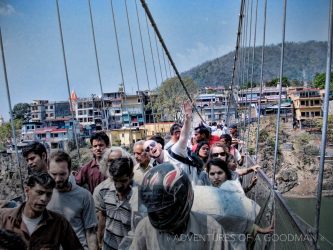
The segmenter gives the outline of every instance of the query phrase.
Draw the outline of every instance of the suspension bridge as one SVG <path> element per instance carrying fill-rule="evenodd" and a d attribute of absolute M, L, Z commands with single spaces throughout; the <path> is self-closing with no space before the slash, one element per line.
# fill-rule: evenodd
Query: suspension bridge
<path fill-rule="evenodd" d="M 186 87 L 184 81 L 166 41 L 167 34 L 162 34 L 159 29 L 158 23 L 145 0 L 135 1 L 123 0 L 122 13 L 116 12 L 114 4 L 115 0 L 109 0 L 109 4 L 112 21 L 110 25 L 115 46 L 115 53 L 112 58 L 116 63 L 120 73 L 121 81 L 120 85 L 124 93 L 121 105 L 125 110 L 126 95 L 128 88 L 124 67 L 123 53 L 130 53 L 130 62 L 126 62 L 126 65 L 132 64 L 136 89 L 137 93 L 144 99 L 142 86 L 146 86 L 149 92 L 159 87 L 159 82 L 175 77 L 183 88 L 187 97 L 193 104 L 193 109 L 197 116 L 199 121 L 205 122 Z M 323 120 L 320 150 L 320 162 L 317 187 L 315 225 L 311 226 L 291 211 L 284 199 L 277 189 L 276 177 L 279 157 L 278 151 L 280 135 L 282 83 L 279 87 L 279 97 L 277 105 L 276 127 L 272 175 L 269 179 L 263 171 L 259 171 L 259 180 L 255 190 L 249 193 L 249 197 L 256 201 L 262 207 L 256 222 L 259 225 L 275 224 L 275 231 L 271 239 L 261 238 L 256 240 L 255 249 L 319 249 L 324 241 L 326 246 L 333 249 L 333 244 L 319 232 L 320 218 L 320 213 L 327 139 L 328 111 L 331 74 L 333 0 L 327 8 L 329 12 L 327 46 L 326 77 L 323 107 Z M 241 139 L 246 142 L 244 150 L 246 151 L 250 138 L 249 124 L 255 124 L 255 150 L 253 155 L 248 155 L 246 159 L 246 166 L 260 164 L 258 154 L 260 145 L 259 140 L 260 127 L 262 122 L 262 115 L 259 111 L 256 117 L 251 117 L 252 90 L 254 86 L 255 53 L 258 37 L 257 33 L 259 16 L 262 20 L 263 30 L 262 34 L 259 97 L 257 109 L 260 111 L 262 103 L 261 99 L 264 83 L 266 27 L 267 19 L 267 0 L 262 0 L 262 11 L 259 13 L 259 0 L 239 0 L 239 15 L 232 69 L 231 81 L 228 85 L 229 90 L 228 95 L 227 111 L 225 115 L 226 125 L 236 121 L 241 128 Z M 101 62 L 102 55 L 98 49 L 99 45 L 96 35 L 96 20 L 98 13 L 94 12 L 91 0 L 87 0 L 88 17 L 92 36 L 93 51 L 101 99 L 103 122 L 104 129 L 108 130 L 110 126 L 108 117 L 109 112 L 105 99 L 105 83 L 101 75 Z M 65 1 L 55 0 L 55 13 L 60 40 L 62 60 L 66 82 L 63 88 L 67 92 L 70 107 L 73 107 L 71 95 L 70 70 L 68 59 L 70 52 L 66 44 L 66 37 L 63 26 L 65 21 L 63 16 Z M 17 140 L 13 116 L 11 97 L 11 76 L 6 65 L 6 48 L 3 42 L 5 38 L 0 25 L 0 38 L 2 62 L 6 92 L 11 120 L 12 136 L 15 146 L 17 171 L 22 181 L 21 167 L 22 169 L 21 157 L 16 144 Z M 279 80 L 281 84 L 284 76 L 285 37 L 287 22 L 287 0 L 283 0 L 282 19 L 281 30 L 275 32 L 281 32 L 281 49 L 280 58 L 276 58 L 280 63 Z M 122 51 L 121 43 L 123 39 L 119 36 L 119 16 L 123 16 L 127 27 L 126 31 L 129 39 L 130 51 Z M 245 87 L 250 82 L 250 97 L 246 96 L 245 105 L 233 115 L 231 111 L 233 102 L 237 104 L 239 95 L 243 96 Z M 73 128 L 73 133 L 78 155 L 80 155 L 78 144 L 79 137 Z M 274 240 L 274 234 L 277 238 L 283 235 L 294 239 Z M 135 40 L 132 36 L 135 28 L 139 39 Z M 75 120 L 74 108 L 71 108 L 71 118 Z M 244 179 L 245 186 L 250 180 L 251 176 Z M 139 67 L 143 67 L 143 73 L 140 77 Z M 145 107 L 142 101 L 142 109 L 150 109 Z M 156 117 L 153 113 L 154 124 Z M 241 117 L 238 113 L 244 113 Z"/>

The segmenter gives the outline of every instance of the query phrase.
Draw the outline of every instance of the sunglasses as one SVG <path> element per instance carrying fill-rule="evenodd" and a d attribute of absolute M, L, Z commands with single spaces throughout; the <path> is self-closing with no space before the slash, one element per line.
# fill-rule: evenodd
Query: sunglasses
<path fill-rule="evenodd" d="M 154 142 L 152 142 L 145 148 L 145 152 L 148 152 L 157 145 L 156 142 L 152 141 Z"/>
<path fill-rule="evenodd" d="M 223 156 L 221 157 L 226 156 L 226 152 L 222 152 L 218 153 L 214 153 L 213 152 L 212 157 L 217 157 L 221 156 Z"/>

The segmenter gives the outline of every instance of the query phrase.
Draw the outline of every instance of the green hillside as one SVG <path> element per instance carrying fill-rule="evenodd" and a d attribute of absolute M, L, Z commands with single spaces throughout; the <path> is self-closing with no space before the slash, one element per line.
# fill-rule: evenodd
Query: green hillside
<path fill-rule="evenodd" d="M 286 43 L 285 48 L 284 75 L 290 80 L 296 79 L 300 81 L 305 80 L 311 82 L 315 74 L 325 71 L 326 64 L 327 42 L 311 41 L 306 42 L 290 42 Z M 234 52 L 231 52 L 223 56 L 204 63 L 188 71 L 183 73 L 183 76 L 189 76 L 198 83 L 200 87 L 209 86 L 227 86 L 230 84 L 231 80 Z M 264 82 L 279 77 L 280 68 L 281 44 L 276 45 L 270 45 L 265 47 Z M 254 82 L 259 82 L 260 77 L 261 57 L 262 46 L 255 48 L 254 77 Z M 251 75 L 252 59 L 252 48 L 250 48 L 250 73 Z"/>

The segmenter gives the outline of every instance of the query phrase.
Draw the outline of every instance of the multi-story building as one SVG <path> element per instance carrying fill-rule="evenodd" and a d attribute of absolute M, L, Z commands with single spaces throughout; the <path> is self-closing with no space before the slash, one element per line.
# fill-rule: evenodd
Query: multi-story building
<path fill-rule="evenodd" d="M 201 94 L 196 97 L 196 106 L 201 114 L 204 120 L 209 121 L 218 121 L 225 120 L 227 115 L 228 109 L 228 104 L 229 106 L 229 117 L 235 117 L 236 109 L 235 98 L 231 98 L 230 103 L 229 102 L 229 94 L 230 93 L 226 92 L 222 94 L 211 93 L 213 94 Z"/>
<path fill-rule="evenodd" d="M 293 105 L 294 113 L 294 119 L 295 119 L 300 122 L 318 117 L 322 117 L 323 112 L 322 109 L 322 102 L 323 98 L 320 94 L 320 90 L 315 88 L 310 88 L 299 87 L 295 88 L 292 88 L 288 89 L 288 95 L 292 101 Z"/>
<path fill-rule="evenodd" d="M 248 105 L 251 103 L 256 104 L 259 102 L 260 98 L 260 87 L 256 87 L 254 88 L 244 89 L 239 91 L 238 96 L 238 101 L 239 105 Z M 279 92 L 280 88 L 279 85 L 276 87 L 264 87 L 262 88 L 261 101 L 263 103 L 277 103 L 279 99 Z M 284 87 L 282 87 L 281 95 L 281 99 L 283 100 L 287 98 L 287 89 Z"/>
<path fill-rule="evenodd" d="M 71 115 L 69 102 L 65 101 L 50 102 L 47 100 L 34 100 L 32 104 L 30 104 L 31 114 L 31 121 L 36 122 L 43 122 L 46 121 L 44 120 L 70 117 Z"/>

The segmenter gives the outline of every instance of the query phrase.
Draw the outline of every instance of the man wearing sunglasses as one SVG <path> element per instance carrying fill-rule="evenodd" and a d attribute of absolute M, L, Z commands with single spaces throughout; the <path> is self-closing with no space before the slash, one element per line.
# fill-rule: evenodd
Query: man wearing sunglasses
<path fill-rule="evenodd" d="M 160 137 L 155 136 L 148 140 L 144 144 L 144 148 L 145 152 L 149 153 L 151 158 L 155 159 L 154 166 L 167 162 L 171 163 L 175 166 L 179 167 L 187 173 L 192 183 L 196 185 L 201 183 L 198 172 L 197 168 L 193 167 L 190 161 L 187 148 L 187 143 L 190 137 L 190 133 L 192 116 L 192 106 L 190 102 L 185 102 L 183 108 L 185 116 L 184 123 L 180 133 L 179 140 L 168 150 L 163 149 L 164 145 L 164 141 L 159 140 Z"/>

